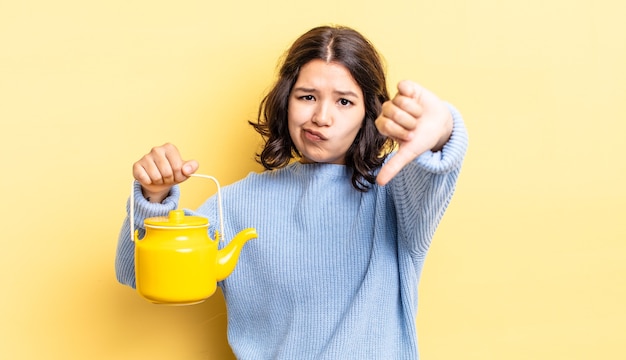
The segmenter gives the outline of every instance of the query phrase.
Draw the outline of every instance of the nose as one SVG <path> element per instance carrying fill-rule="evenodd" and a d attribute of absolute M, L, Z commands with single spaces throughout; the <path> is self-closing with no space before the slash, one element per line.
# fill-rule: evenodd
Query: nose
<path fill-rule="evenodd" d="M 332 124 L 332 120 L 331 107 L 329 103 L 323 102 L 319 102 L 313 115 L 312 122 L 319 126 L 329 126 Z"/>

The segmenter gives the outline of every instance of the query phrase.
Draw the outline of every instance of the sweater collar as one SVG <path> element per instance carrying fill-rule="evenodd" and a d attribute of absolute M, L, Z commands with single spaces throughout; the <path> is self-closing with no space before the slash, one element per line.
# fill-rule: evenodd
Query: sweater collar
<path fill-rule="evenodd" d="M 294 162 L 288 165 L 288 167 L 294 174 L 310 177 L 328 177 L 340 179 L 351 179 L 351 170 L 345 165 L 322 163 L 315 163 L 305 164 L 298 162 Z"/>

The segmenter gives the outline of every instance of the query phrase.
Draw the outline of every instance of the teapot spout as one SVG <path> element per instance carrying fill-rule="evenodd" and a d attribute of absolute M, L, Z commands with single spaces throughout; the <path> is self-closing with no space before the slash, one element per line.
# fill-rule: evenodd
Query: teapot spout
<path fill-rule="evenodd" d="M 216 280 L 221 281 L 231 274 L 234 269 L 239 258 L 240 252 L 247 241 L 258 237 L 256 230 L 252 228 L 248 228 L 241 231 L 236 235 L 226 247 L 218 251 L 217 258 L 217 269 Z"/>

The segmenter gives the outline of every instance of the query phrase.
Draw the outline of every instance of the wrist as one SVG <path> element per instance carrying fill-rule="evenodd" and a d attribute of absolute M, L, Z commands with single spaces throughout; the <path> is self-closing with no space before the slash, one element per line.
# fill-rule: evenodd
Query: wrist
<path fill-rule="evenodd" d="M 167 189 L 162 191 L 150 191 L 142 187 L 142 193 L 145 199 L 150 202 L 153 203 L 162 203 L 163 200 L 169 196 L 170 190 L 171 189 Z"/>
<path fill-rule="evenodd" d="M 453 130 L 453 120 L 451 114 L 445 126 L 445 131 L 437 143 L 431 150 L 431 151 L 436 152 L 442 150 L 444 146 L 449 140 L 452 134 Z"/>

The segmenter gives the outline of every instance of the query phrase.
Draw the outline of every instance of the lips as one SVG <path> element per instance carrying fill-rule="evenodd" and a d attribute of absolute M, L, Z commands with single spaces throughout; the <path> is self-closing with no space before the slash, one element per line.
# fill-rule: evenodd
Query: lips
<path fill-rule="evenodd" d="M 312 141 L 323 141 L 328 139 L 321 133 L 313 130 L 307 129 L 303 129 L 304 133 L 306 138 Z"/>

